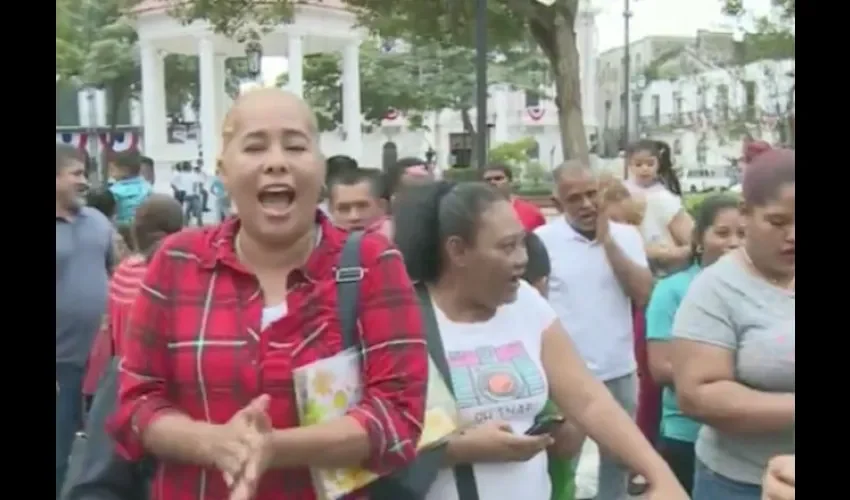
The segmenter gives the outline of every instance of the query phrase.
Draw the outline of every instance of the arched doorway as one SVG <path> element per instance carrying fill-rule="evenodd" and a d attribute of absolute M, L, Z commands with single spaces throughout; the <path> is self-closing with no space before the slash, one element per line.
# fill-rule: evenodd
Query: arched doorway
<path fill-rule="evenodd" d="M 386 172 L 395 164 L 398 159 L 398 149 L 396 144 L 391 141 L 387 141 L 382 148 L 382 170 Z"/>

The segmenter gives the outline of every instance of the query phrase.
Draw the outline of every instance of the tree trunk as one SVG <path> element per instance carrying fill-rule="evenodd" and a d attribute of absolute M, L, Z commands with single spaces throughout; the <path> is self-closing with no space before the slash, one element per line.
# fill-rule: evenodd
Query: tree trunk
<path fill-rule="evenodd" d="M 558 3 L 550 10 L 555 13 L 549 19 L 534 19 L 530 24 L 532 35 L 550 63 L 554 77 L 556 90 L 555 102 L 557 107 L 563 155 L 564 159 L 578 159 L 589 162 L 589 152 L 581 105 L 580 68 L 574 25 L 577 2 L 568 1 Z"/>
<path fill-rule="evenodd" d="M 471 149 L 470 154 L 470 164 L 466 166 L 478 165 L 476 154 L 477 149 L 476 145 L 479 138 L 476 132 L 475 127 L 471 118 L 469 107 L 464 107 L 459 110 L 464 131 L 470 136 L 470 145 Z"/>

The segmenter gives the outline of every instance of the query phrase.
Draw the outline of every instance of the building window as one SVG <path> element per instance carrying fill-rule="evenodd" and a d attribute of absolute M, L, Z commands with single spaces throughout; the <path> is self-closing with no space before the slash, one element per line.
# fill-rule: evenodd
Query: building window
<path fill-rule="evenodd" d="M 467 167 L 471 166 L 472 160 L 472 135 L 466 132 L 461 133 L 449 133 L 449 139 L 451 162 L 450 161 L 452 167 Z"/>
<path fill-rule="evenodd" d="M 653 122 L 656 127 L 660 125 L 661 120 L 660 105 L 660 96 L 656 94 L 652 96 L 653 116 Z"/>
<path fill-rule="evenodd" d="M 729 85 L 722 84 L 717 87 L 716 106 L 717 118 L 722 121 L 728 121 L 729 117 Z"/>
<path fill-rule="evenodd" d="M 683 99 L 682 95 L 680 91 L 675 91 L 673 94 L 673 108 L 674 120 L 676 124 L 681 125 L 683 122 Z"/>
<path fill-rule="evenodd" d="M 752 123 L 757 121 L 757 112 L 756 108 L 757 96 L 757 91 L 756 82 L 752 81 L 744 81 L 745 101 L 745 116 L 747 121 Z"/>
<path fill-rule="evenodd" d="M 540 147 L 538 142 L 535 139 L 527 151 L 527 156 L 529 160 L 539 160 L 540 154 Z"/>
<path fill-rule="evenodd" d="M 697 89 L 698 107 L 698 111 L 702 112 L 704 113 L 707 109 L 707 89 L 704 85 L 700 85 Z"/>
<path fill-rule="evenodd" d="M 56 126 L 80 126 L 79 94 L 79 89 L 72 84 L 64 81 L 56 81 Z"/>
<path fill-rule="evenodd" d="M 526 108 L 535 108 L 540 106 L 540 97 L 539 93 L 531 90 L 525 90 L 525 104 Z"/>
<path fill-rule="evenodd" d="M 382 150 L 382 167 L 385 172 L 389 171 L 395 164 L 398 159 L 398 149 L 396 143 L 389 141 L 383 145 Z"/>

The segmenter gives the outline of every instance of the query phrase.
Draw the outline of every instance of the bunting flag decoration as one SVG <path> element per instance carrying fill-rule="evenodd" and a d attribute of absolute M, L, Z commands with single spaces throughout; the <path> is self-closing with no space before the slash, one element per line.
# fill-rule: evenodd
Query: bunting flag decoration
<path fill-rule="evenodd" d="M 534 121 L 538 121 L 544 117 L 545 113 L 545 109 L 540 106 L 534 106 L 530 107 L 527 107 L 526 110 L 529 117 Z"/>
<path fill-rule="evenodd" d="M 81 150 L 85 150 L 88 143 L 88 133 L 66 132 L 56 134 L 56 140 L 57 144 L 67 144 Z"/>
<path fill-rule="evenodd" d="M 138 148 L 139 136 L 137 133 L 131 132 L 119 132 L 121 131 L 115 133 L 112 141 L 111 150 L 114 152 L 121 152 L 135 150 Z M 110 137 L 108 133 L 101 133 L 99 137 L 102 145 L 106 149 L 110 149 Z"/>

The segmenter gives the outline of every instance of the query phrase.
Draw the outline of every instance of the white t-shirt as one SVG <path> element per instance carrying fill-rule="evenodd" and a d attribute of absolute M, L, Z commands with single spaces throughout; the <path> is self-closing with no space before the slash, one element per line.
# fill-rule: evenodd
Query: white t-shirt
<path fill-rule="evenodd" d="M 600 380 L 607 381 L 633 373 L 636 369 L 636 362 L 634 357 L 632 303 L 616 277 L 602 245 L 595 241 L 591 241 L 574 230 L 561 216 L 534 230 L 546 247 L 551 260 L 551 273 L 549 283 L 549 301 L 589 368 Z M 639 265 L 648 267 L 643 240 L 634 226 L 610 222 L 610 233 L 614 241 L 626 256 Z"/>
<path fill-rule="evenodd" d="M 683 209 L 682 199 L 669 191 L 665 186 L 658 184 L 648 188 L 639 187 L 632 183 L 627 183 L 628 187 L 633 196 L 640 199 L 645 206 L 644 216 L 640 227 L 640 231 L 646 243 L 674 244 L 675 240 L 669 229 L 669 225 L 678 213 Z"/>
<path fill-rule="evenodd" d="M 535 418 L 543 409 L 549 397 L 548 383 L 541 362 L 542 332 L 556 320 L 556 314 L 543 297 L 529 284 L 521 281 L 516 302 L 500 307 L 492 319 L 479 323 L 457 323 L 450 320 L 435 306 L 435 312 L 450 368 L 462 425 L 470 425 L 495 419 L 508 422 L 517 434 L 523 433 L 532 426 Z M 473 468 L 480 500 L 520 499 L 525 500 L 550 500 L 551 485 L 547 469 L 547 454 L 542 452 L 526 462 L 492 463 L 473 464 Z M 457 489 L 453 469 L 440 470 L 436 480 L 429 491 L 426 500 L 458 500 Z"/>
<path fill-rule="evenodd" d="M 175 171 L 172 176 L 171 184 L 176 190 L 186 192 L 189 190 L 190 186 L 187 185 L 187 180 L 186 173 L 181 171 Z"/>

